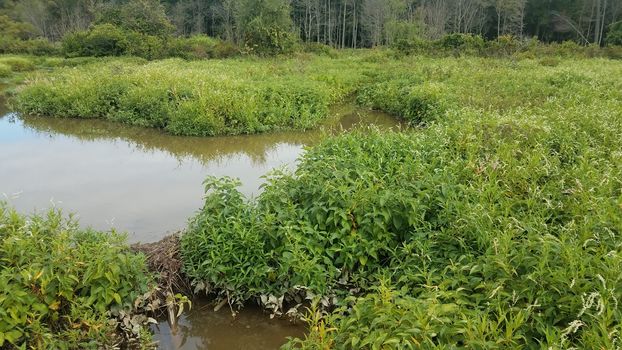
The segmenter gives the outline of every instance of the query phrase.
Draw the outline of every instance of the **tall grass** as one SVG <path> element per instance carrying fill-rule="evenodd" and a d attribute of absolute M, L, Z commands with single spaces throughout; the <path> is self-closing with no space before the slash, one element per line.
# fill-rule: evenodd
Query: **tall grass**
<path fill-rule="evenodd" d="M 35 77 L 18 95 L 13 104 L 17 111 L 29 114 L 64 117 L 103 118 L 141 126 L 160 128 L 174 134 L 205 136 L 211 135 L 253 133 L 279 129 L 305 129 L 313 127 L 326 117 L 329 107 L 351 94 L 359 74 L 350 74 L 340 69 L 348 60 L 334 62 L 325 70 L 318 58 L 308 64 L 295 60 L 283 62 L 264 60 L 239 60 L 196 62 L 190 62 L 174 59 L 148 63 L 134 63 L 122 60 L 90 65 L 75 69 L 64 69 L 51 76 Z"/>
<path fill-rule="evenodd" d="M 560 86 L 572 85 L 579 88 L 602 84 L 604 73 L 621 74 L 617 61 L 601 59 L 585 60 L 569 59 L 555 65 L 529 59 L 517 61 L 487 58 L 445 58 L 405 57 L 397 59 L 387 51 L 344 52 L 335 58 L 303 54 L 287 59 L 216 60 L 204 62 L 188 62 L 177 59 L 149 62 L 133 59 L 102 59 L 73 68 L 61 68 L 52 74 L 35 74 L 11 103 L 21 113 L 49 116 L 89 118 L 103 118 L 136 125 L 163 129 L 174 134 L 200 136 L 255 133 L 279 129 L 306 129 L 314 127 L 325 117 L 330 106 L 352 96 L 361 104 L 392 113 L 415 124 L 425 123 L 445 117 L 446 111 L 465 107 L 489 110 L 505 110 L 518 107 L 538 108 L 552 99 L 566 98 L 562 94 L 574 93 L 571 87 L 560 90 Z M 609 81 L 609 89 L 601 89 L 610 95 L 620 88 L 619 82 Z M 603 71 L 593 71 L 599 65 L 603 65 Z"/>

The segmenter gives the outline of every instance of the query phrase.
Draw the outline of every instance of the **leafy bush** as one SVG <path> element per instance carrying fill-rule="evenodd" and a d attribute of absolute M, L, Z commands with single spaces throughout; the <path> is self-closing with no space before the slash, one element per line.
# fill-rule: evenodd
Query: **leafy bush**
<path fill-rule="evenodd" d="M 609 26 L 606 39 L 606 43 L 609 45 L 618 45 L 622 46 L 622 21 L 621 21 L 614 23 Z"/>
<path fill-rule="evenodd" d="M 416 37 L 411 39 L 399 38 L 392 42 L 391 47 L 392 48 L 403 54 L 408 54 L 406 55 L 415 54 L 429 53 L 433 51 L 433 44 L 429 41 L 425 40 Z"/>
<path fill-rule="evenodd" d="M 428 123 L 441 117 L 445 111 L 447 103 L 444 99 L 443 94 L 442 87 L 437 84 L 425 84 L 419 81 L 396 79 L 369 85 L 362 89 L 358 97 L 358 102 L 369 107 L 387 112 L 401 118 L 414 125 Z"/>
<path fill-rule="evenodd" d="M 103 24 L 91 27 L 88 31 L 70 33 L 63 38 L 63 52 L 68 57 L 91 56 L 99 57 L 102 56 L 119 56 L 127 53 L 131 45 L 125 32 L 119 28 L 111 24 Z"/>
<path fill-rule="evenodd" d="M 261 18 L 254 18 L 247 26 L 246 33 L 244 38 L 245 48 L 249 53 L 265 56 L 269 56 L 284 53 L 290 53 L 293 51 L 296 40 L 293 34 L 288 28 L 273 28 L 263 22 Z"/>
<path fill-rule="evenodd" d="M 297 39 L 292 32 L 292 21 L 290 15 L 290 5 L 288 1 L 278 0 L 251 1 L 243 0 L 238 5 L 238 11 L 237 20 L 241 28 L 244 49 L 249 53 L 265 56 L 269 56 L 284 53 L 291 53 L 295 46 Z"/>
<path fill-rule="evenodd" d="M 166 15 L 164 7 L 158 0 L 130 0 L 121 5 L 110 3 L 99 14 L 95 24 L 110 24 L 129 32 L 135 32 L 149 36 L 154 36 L 163 38 L 167 37 L 173 33 L 174 27 Z"/>
<path fill-rule="evenodd" d="M 52 43 L 47 40 L 35 38 L 35 29 L 29 24 L 22 22 L 17 22 L 5 15 L 0 15 L 0 53 L 43 55 L 50 55 L 58 53 L 58 48 Z"/>
<path fill-rule="evenodd" d="M 55 43 L 50 42 L 45 39 L 34 39 L 24 40 L 7 37 L 0 37 L 0 53 L 26 54 L 42 56 L 47 55 L 56 55 L 60 53 L 59 46 Z"/>
<path fill-rule="evenodd" d="M 480 54 L 485 47 L 485 41 L 482 37 L 478 35 L 466 34 L 454 33 L 456 34 L 449 34 L 440 39 L 438 43 L 439 47 L 443 49 L 459 50 L 461 52 L 475 54 Z"/>
<path fill-rule="evenodd" d="M 306 43 L 302 44 L 302 51 L 304 52 L 313 53 L 319 55 L 324 55 L 329 57 L 336 58 L 337 56 L 337 50 L 328 45 L 323 44 L 319 43 Z"/>
<path fill-rule="evenodd" d="M 124 339 L 117 336 L 118 326 L 115 320 L 125 314 L 130 315 L 140 312 L 145 294 L 150 292 L 151 277 L 147 272 L 144 257 L 131 253 L 126 245 L 124 236 L 114 233 L 109 234 L 79 229 L 74 221 L 64 219 L 58 211 L 51 211 L 43 216 L 22 217 L 4 204 L 0 204 L 0 347 L 65 348 L 95 348 L 103 345 L 112 346 Z"/>
<path fill-rule="evenodd" d="M 3 14 L 0 17 L 0 37 L 5 38 L 9 38 L 13 39 L 24 40 L 29 39 L 35 36 L 35 28 L 32 27 L 32 25 L 22 22 L 18 22 Z"/>

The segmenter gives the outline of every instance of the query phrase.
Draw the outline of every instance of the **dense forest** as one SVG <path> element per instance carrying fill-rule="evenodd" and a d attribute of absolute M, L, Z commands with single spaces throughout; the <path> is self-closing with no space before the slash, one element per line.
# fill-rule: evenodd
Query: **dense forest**
<path fill-rule="evenodd" d="M 406 36 L 434 40 L 451 33 L 473 33 L 491 40 L 503 35 L 534 38 L 546 42 L 572 40 L 582 44 L 605 44 L 608 30 L 622 18 L 622 1 L 616 0 L 160 0 L 0 0 L 0 23 L 6 33 L 25 38 L 42 37 L 56 42 L 69 33 L 86 29 L 104 17 L 118 21 L 134 12 L 151 20 L 160 13 L 164 16 L 154 23 L 154 34 L 168 33 L 183 36 L 205 34 L 238 44 L 244 41 L 248 33 L 267 31 L 292 35 L 306 42 L 322 43 L 338 48 L 355 48 L 389 45 L 395 40 Z M 136 24 L 141 24 L 141 18 L 135 18 Z"/>

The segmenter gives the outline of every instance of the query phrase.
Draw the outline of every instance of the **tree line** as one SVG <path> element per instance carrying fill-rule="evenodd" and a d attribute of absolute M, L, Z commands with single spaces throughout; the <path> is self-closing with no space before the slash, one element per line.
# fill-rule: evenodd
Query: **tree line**
<path fill-rule="evenodd" d="M 622 1 L 618 0 L 160 0 L 0 0 L 0 14 L 24 26 L 28 35 L 38 35 L 53 41 L 61 40 L 67 33 L 88 29 L 103 13 L 123 18 L 124 11 L 113 11 L 129 4 L 137 11 L 147 9 L 157 16 L 160 10 L 166 21 L 156 23 L 171 23 L 159 29 L 183 36 L 205 34 L 239 44 L 255 33 L 277 42 L 290 33 L 306 43 L 320 43 L 339 48 L 353 48 L 389 45 L 397 39 L 405 37 L 435 40 L 452 33 L 471 33 L 490 39 L 510 35 L 516 37 L 535 37 L 544 42 L 572 40 L 582 44 L 603 44 L 608 29 L 622 19 Z"/>

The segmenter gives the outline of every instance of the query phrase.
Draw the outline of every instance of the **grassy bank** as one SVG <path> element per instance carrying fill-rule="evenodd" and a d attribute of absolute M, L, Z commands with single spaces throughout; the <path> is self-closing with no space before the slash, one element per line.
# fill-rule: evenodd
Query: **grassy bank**
<path fill-rule="evenodd" d="M 4 54 L 0 56 L 0 96 L 11 95 L 15 93 L 16 87 L 24 83 L 24 80 L 35 72 L 40 72 L 41 74 L 48 73 L 58 68 L 65 67 L 74 67 L 98 60 L 98 59 L 90 57 L 78 58 L 66 58 L 51 56 L 15 55 Z M 99 59 L 100 62 L 104 62 L 107 59 Z"/>
<path fill-rule="evenodd" d="M 361 79 L 362 72 L 357 73 L 348 68 L 349 59 L 331 61 L 313 57 L 310 62 L 295 60 L 234 60 L 189 62 L 174 59 L 147 63 L 122 60 L 91 64 L 77 69 L 60 70 L 52 76 L 45 75 L 33 77 L 29 84 L 18 94 L 13 104 L 17 111 L 30 114 L 64 117 L 103 118 L 141 126 L 160 128 L 174 134 L 203 136 L 212 135 L 254 133 L 278 129 L 306 129 L 317 125 L 328 113 L 328 108 L 352 93 L 356 82 Z"/>
<path fill-rule="evenodd" d="M 151 335 L 146 327 L 148 319 L 145 313 L 156 308 L 149 296 L 153 293 L 154 281 L 146 266 L 144 256 L 132 253 L 126 245 L 124 236 L 114 233 L 110 234 L 80 229 L 75 222 L 62 216 L 60 212 L 51 211 L 42 215 L 22 216 L 0 202 L 0 349 L 34 348 L 39 349 L 93 349 L 146 344 L 150 342 Z"/>
<path fill-rule="evenodd" d="M 389 62 L 358 90 L 360 102 L 426 125 L 423 129 L 405 133 L 357 132 L 329 139 L 305 153 L 295 174 L 278 172 L 272 175 L 258 199 L 248 202 L 237 189 L 235 180 L 210 178 L 206 183 L 206 201 L 181 241 L 184 270 L 198 288 L 236 304 L 253 299 L 279 313 L 308 299 L 315 302 L 319 310 L 334 310 L 329 316 L 312 318 L 309 339 L 292 341 L 289 346 L 313 349 L 340 348 L 614 348 L 619 345 L 622 314 L 617 302 L 622 298 L 620 236 L 622 228 L 622 107 L 620 63 L 606 60 L 564 60 L 554 66 L 530 60 L 447 59 L 421 62 Z"/>
<path fill-rule="evenodd" d="M 416 124 L 434 119 L 444 114 L 446 110 L 461 107 L 503 110 L 524 106 L 535 108 L 551 99 L 565 98 L 564 93 L 573 93 L 572 87 L 559 89 L 572 84 L 579 88 L 587 84 L 599 84 L 604 75 L 621 74 L 617 61 L 602 59 L 559 59 L 555 58 L 515 60 L 471 57 L 464 58 L 394 57 L 392 51 L 341 52 L 336 58 L 304 54 L 286 59 L 238 59 L 189 62 L 177 59 L 148 62 L 137 59 L 111 59 L 93 60 L 77 68 L 61 68 L 52 73 L 33 74 L 12 102 L 13 108 L 21 113 L 60 117 L 101 118 L 137 125 L 162 129 L 174 134 L 206 136 L 211 135 L 256 133 L 280 129 L 308 129 L 316 126 L 327 116 L 329 107 L 350 96 L 355 96 L 360 104 L 387 111 Z M 620 84 L 612 80 L 610 89 L 619 89 Z"/>

